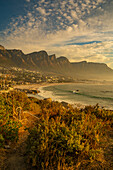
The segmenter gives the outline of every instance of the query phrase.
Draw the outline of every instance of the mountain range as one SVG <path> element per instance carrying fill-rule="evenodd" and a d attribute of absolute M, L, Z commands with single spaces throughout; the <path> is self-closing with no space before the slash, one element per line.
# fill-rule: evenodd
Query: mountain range
<path fill-rule="evenodd" d="M 1 44 L 0 47 L 0 66 L 5 67 L 17 67 L 26 69 L 39 71 L 45 73 L 60 75 L 70 76 L 74 79 L 91 79 L 108 80 L 112 80 L 113 78 L 113 70 L 103 63 L 98 63 L 82 61 L 80 62 L 70 62 L 66 57 L 62 56 L 58 58 L 56 58 L 55 54 L 51 55 L 48 55 L 46 51 L 32 52 L 34 53 L 25 54 L 20 50 L 15 49 L 11 50 L 9 50 L 5 49 Z"/>

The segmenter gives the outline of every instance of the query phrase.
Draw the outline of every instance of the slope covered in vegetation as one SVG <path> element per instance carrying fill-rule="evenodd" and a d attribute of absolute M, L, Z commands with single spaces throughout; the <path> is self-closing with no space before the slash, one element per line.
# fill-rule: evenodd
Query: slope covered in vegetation
<path fill-rule="evenodd" d="M 70 105 L 63 107 L 61 103 L 55 102 L 49 102 L 42 100 L 44 101 L 37 101 L 41 108 L 40 121 L 38 121 L 33 129 L 29 129 L 30 134 L 27 141 L 27 153 L 29 161 L 34 166 L 38 169 L 76 169 L 80 168 L 80 167 L 84 169 L 86 165 L 93 164 L 101 167 L 102 169 L 104 166 L 104 160 L 103 149 L 102 149 L 105 144 L 106 135 L 106 131 L 112 127 L 113 123 L 113 112 L 99 109 L 99 106 L 97 105 L 93 107 L 92 106 L 88 106 L 80 110 L 76 108 L 75 109 Z"/>
<path fill-rule="evenodd" d="M 27 159 L 26 169 L 30 167 L 37 169 L 43 169 L 47 170 L 52 169 L 56 169 L 60 170 L 67 169 L 84 169 L 97 168 L 103 169 L 107 167 L 105 151 L 107 147 L 106 143 L 107 141 L 107 133 L 112 130 L 113 124 L 113 111 L 109 111 L 102 109 L 100 109 L 98 105 L 94 106 L 86 106 L 85 108 L 81 109 L 74 108 L 70 105 L 65 106 L 61 103 L 48 100 L 40 100 L 27 97 L 24 93 L 14 91 L 7 94 L 1 94 L 0 97 L 0 147 L 3 148 L 7 144 L 12 143 L 18 140 L 20 127 L 24 129 L 29 132 L 26 142 L 25 148 L 25 160 Z M 34 124 L 26 127 L 26 125 L 21 122 L 25 122 L 26 116 L 25 111 L 28 111 L 38 117 L 38 119 L 33 120 L 32 116 L 28 119 L 34 121 Z M 17 108 L 22 108 L 21 120 L 17 119 L 19 118 L 16 111 Z M 108 166 L 113 167 L 113 162 L 109 162 Z"/>

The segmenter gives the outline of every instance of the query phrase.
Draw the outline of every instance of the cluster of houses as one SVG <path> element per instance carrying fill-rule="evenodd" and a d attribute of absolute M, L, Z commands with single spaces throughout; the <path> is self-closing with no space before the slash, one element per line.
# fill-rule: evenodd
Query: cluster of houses
<path fill-rule="evenodd" d="M 57 83 L 68 82 L 72 82 L 73 80 L 69 77 L 60 76 L 54 75 L 41 74 L 40 72 L 27 70 L 26 69 L 16 68 L 17 67 L 8 68 L 0 67 L 0 91 L 5 91 L 12 90 L 12 88 L 16 85 L 23 85 L 38 84 L 47 82 L 48 83 Z M 33 94 L 38 93 L 37 90 L 33 90 L 25 89 L 23 90 L 19 89 L 18 90 L 26 92 L 24 93 L 29 93 Z"/>

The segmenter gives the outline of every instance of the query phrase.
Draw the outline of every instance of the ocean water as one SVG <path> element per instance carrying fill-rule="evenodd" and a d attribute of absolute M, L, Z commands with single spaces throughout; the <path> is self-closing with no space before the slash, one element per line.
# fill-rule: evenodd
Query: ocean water
<path fill-rule="evenodd" d="M 77 84 L 73 83 L 75 84 L 68 84 L 58 85 L 52 86 L 42 87 L 39 89 L 40 91 L 39 95 L 42 97 L 46 98 L 50 98 L 49 97 L 56 101 L 64 101 L 69 103 L 72 104 L 76 105 L 78 107 L 82 107 L 86 105 L 95 105 L 98 103 L 100 107 L 103 107 L 107 109 L 113 109 L 113 84 L 108 85 L 104 84 L 103 85 L 97 84 L 99 85 L 93 84 Z"/>

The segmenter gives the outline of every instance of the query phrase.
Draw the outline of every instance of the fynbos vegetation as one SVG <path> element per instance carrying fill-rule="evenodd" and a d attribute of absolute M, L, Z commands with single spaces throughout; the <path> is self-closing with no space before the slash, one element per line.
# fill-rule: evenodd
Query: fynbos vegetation
<path fill-rule="evenodd" d="M 35 125 L 31 126 L 26 129 L 29 133 L 26 143 L 27 144 L 26 151 L 27 161 L 29 165 L 38 169 L 46 170 L 55 169 L 61 170 L 65 169 L 87 169 L 88 166 L 92 166 L 92 164 L 96 166 L 101 166 L 101 168 L 104 168 L 105 162 L 103 151 L 103 146 L 105 145 L 106 133 L 113 128 L 113 112 L 102 109 L 100 109 L 98 105 L 94 106 L 88 106 L 82 109 L 73 108 L 70 104 L 64 107 L 62 103 L 56 102 L 52 102 L 51 100 L 47 100 L 29 99 L 24 93 L 20 92 L 13 91 L 7 94 L 1 94 L 0 99 L 0 147 L 2 148 L 11 141 L 11 143 L 18 140 L 18 135 L 19 129 L 21 125 L 18 119 L 18 115 L 16 115 L 16 108 L 21 107 L 25 112 L 25 110 L 34 112 L 38 117 L 38 121 L 35 121 Z M 25 115 L 20 118 L 24 121 Z"/>
<path fill-rule="evenodd" d="M 18 107 L 22 107 L 24 110 L 29 109 L 30 101 L 26 95 L 23 93 L 14 91 L 7 94 L 1 94 L 0 97 L 0 147 L 2 147 L 10 142 L 17 141 L 18 139 L 18 132 L 19 128 L 21 125 L 17 118 L 18 118 L 18 115 L 16 115 L 16 108 Z"/>
<path fill-rule="evenodd" d="M 76 169 L 79 167 L 84 166 L 95 161 L 100 162 L 101 166 L 104 160 L 102 154 L 102 143 L 104 142 L 105 134 L 107 128 L 111 128 L 113 121 L 113 113 L 109 111 L 99 109 L 98 104 L 94 107 L 89 106 L 84 109 L 78 110 L 79 109 L 74 109 L 70 106 L 66 108 L 62 107 L 61 103 L 55 102 L 39 101 L 38 103 L 42 109 L 42 114 L 40 120 L 33 129 L 29 129 L 30 134 L 28 138 L 27 145 L 27 153 L 29 161 L 32 163 L 32 166 L 36 166 L 39 169 Z"/>

